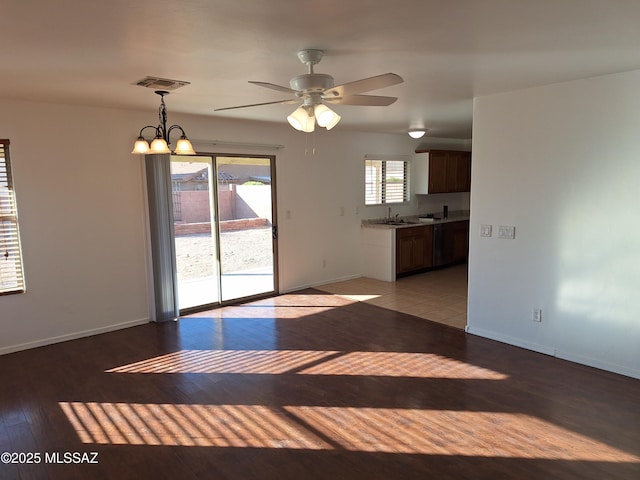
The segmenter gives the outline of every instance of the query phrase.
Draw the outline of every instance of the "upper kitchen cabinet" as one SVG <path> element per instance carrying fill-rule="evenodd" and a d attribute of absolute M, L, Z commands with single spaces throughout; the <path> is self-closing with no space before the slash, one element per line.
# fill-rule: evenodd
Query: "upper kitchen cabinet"
<path fill-rule="evenodd" d="M 414 157 L 412 191 L 417 194 L 426 194 L 460 192 L 469 192 L 471 175 L 471 153 L 462 151 L 426 150 L 424 151 L 417 151 Z"/>

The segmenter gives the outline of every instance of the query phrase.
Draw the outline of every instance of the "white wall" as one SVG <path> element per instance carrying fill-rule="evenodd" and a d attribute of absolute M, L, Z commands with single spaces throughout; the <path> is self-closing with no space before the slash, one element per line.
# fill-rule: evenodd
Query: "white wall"
<path fill-rule="evenodd" d="M 640 72 L 635 71 L 475 99 L 471 205 L 471 233 L 469 275 L 469 332 L 597 367 L 640 378 L 640 187 L 640 145 L 638 132 L 640 125 Z M 497 239 L 495 233 L 498 225 L 516 226 L 516 240 Z M 480 238 L 480 224 L 494 225 L 494 238 Z M 531 320 L 533 307 L 543 308 L 543 322 L 538 324 Z"/>
<path fill-rule="evenodd" d="M 0 296 L 0 354 L 145 322 L 150 318 L 150 276 L 142 159 L 129 153 L 140 127 L 157 121 L 157 107 L 147 112 L 0 100 L 0 137 L 10 139 L 22 239 L 27 292 L 21 295 Z M 180 123 L 192 139 L 275 144 L 285 145 L 280 150 L 216 146 L 205 147 L 210 152 L 275 154 L 278 203 L 280 290 L 284 292 L 307 286 L 360 275 L 360 220 L 383 215 L 384 208 L 364 208 L 364 157 L 367 153 L 411 155 L 417 143 L 406 135 L 380 135 L 344 131 L 338 128 L 309 135 L 294 131 L 284 120 L 278 124 L 253 123 L 174 114 L 169 111 L 169 123 Z"/>
<path fill-rule="evenodd" d="M 27 293 L 0 297 L 0 354 L 21 349 L 148 321 L 149 315 L 147 292 L 147 261 L 143 201 L 141 164 L 132 160 L 130 153 L 131 127 L 126 125 L 126 113 L 112 110 L 5 101 L 0 101 L 0 137 L 9 138 L 20 226 Z"/>

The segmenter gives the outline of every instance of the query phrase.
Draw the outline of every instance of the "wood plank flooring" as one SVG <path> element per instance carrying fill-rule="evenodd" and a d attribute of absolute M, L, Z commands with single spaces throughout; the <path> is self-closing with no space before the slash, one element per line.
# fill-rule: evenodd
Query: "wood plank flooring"
<path fill-rule="evenodd" d="M 29 459 L 16 454 L 40 453 L 39 464 L 0 464 L 0 479 L 512 479 L 640 479 L 640 381 L 604 372 L 466 334 L 461 330 L 389 309 L 310 288 L 301 292 L 206 312 L 166 324 L 151 324 L 0 357 L 0 452 L 15 452 L 17 461 Z M 88 461 L 96 451 L 98 464 L 65 463 L 65 452 L 79 452 Z"/>

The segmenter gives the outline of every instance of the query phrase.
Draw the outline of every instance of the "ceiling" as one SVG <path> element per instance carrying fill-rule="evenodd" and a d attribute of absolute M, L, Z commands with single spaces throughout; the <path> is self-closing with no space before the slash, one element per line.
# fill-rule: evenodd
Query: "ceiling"
<path fill-rule="evenodd" d="M 250 79 L 287 86 L 291 77 L 307 72 L 295 53 L 302 48 L 321 48 L 326 54 L 314 71 L 333 75 L 336 85 L 388 72 L 398 73 L 406 82 L 368 94 L 400 97 L 389 107 L 334 106 L 343 119 L 337 128 L 377 132 L 401 133 L 412 127 L 425 127 L 433 137 L 471 138 L 472 97 L 640 68 L 640 2 L 636 0 L 344 0 L 112 0 L 106 1 L 66 0 L 2 0 L 0 39 L 0 97 L 48 102 L 156 110 L 159 99 L 149 90 L 131 84 L 148 75 L 192 82 L 172 93 L 166 100 L 169 111 L 224 117 L 283 122 L 296 105 L 273 105 L 214 113 L 215 108 L 280 100 L 288 95 L 247 83 Z"/>

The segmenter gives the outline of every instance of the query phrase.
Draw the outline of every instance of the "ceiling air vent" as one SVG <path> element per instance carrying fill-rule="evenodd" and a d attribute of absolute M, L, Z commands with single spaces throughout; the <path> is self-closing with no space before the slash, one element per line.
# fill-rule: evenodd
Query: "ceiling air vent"
<path fill-rule="evenodd" d="M 147 76 L 140 80 L 133 83 L 135 85 L 153 89 L 169 90 L 174 90 L 179 88 L 190 84 L 190 82 L 184 81 L 175 80 L 167 79 L 156 77 Z"/>

